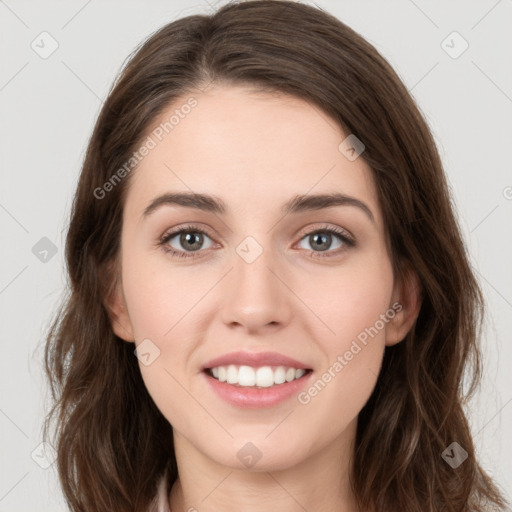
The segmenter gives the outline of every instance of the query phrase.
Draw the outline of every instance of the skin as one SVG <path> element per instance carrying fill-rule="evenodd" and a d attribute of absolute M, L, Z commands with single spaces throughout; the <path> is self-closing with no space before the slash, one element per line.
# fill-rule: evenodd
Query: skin
<path fill-rule="evenodd" d="M 115 333 L 128 342 L 138 344 L 148 337 L 161 353 L 149 366 L 139 363 L 143 379 L 154 402 L 173 427 L 179 478 L 171 490 L 170 503 L 172 511 L 259 511 L 278 502 L 281 512 L 310 510 L 357 511 L 348 483 L 349 462 L 353 450 L 358 414 L 370 396 L 379 373 L 385 347 L 400 342 L 409 331 L 419 311 L 418 282 L 414 273 L 400 283 L 394 276 L 386 244 L 384 223 L 371 170 L 361 157 L 351 162 L 337 147 L 347 134 L 324 112 L 296 97 L 254 91 L 250 88 L 217 85 L 194 95 L 199 104 L 134 169 L 124 208 L 121 247 L 121 279 L 108 305 Z M 199 369 L 212 358 L 240 349 L 256 352 L 271 350 L 296 358 L 314 369 L 313 383 L 350 347 L 357 335 L 375 323 L 397 301 L 403 307 L 333 379 L 307 404 L 300 404 L 295 396 L 283 404 L 265 409 L 244 410 L 228 404 L 211 391 Z M 229 210 L 223 216 L 177 205 L 165 205 L 143 220 L 142 212 L 155 197 L 169 191 L 209 193 L 223 199 Z M 283 216 L 280 206 L 295 195 L 340 192 L 363 201 L 374 215 L 373 222 L 362 209 L 347 205 Z M 208 231 L 198 251 L 181 244 L 179 234 L 166 244 L 176 250 L 197 255 L 187 259 L 175 259 L 156 244 L 161 236 L 189 223 Z M 307 234 L 325 226 L 346 229 L 356 240 L 356 247 L 346 247 L 334 234 L 328 251 L 320 251 Z M 247 236 L 252 236 L 264 251 L 249 265 L 235 250 Z M 263 455 L 254 467 L 245 467 L 236 454 L 247 442 L 252 442 Z M 191 96 L 186 94 L 156 119 L 153 128 L 165 120 Z M 332 257 L 316 258 L 314 253 L 331 252 Z"/>

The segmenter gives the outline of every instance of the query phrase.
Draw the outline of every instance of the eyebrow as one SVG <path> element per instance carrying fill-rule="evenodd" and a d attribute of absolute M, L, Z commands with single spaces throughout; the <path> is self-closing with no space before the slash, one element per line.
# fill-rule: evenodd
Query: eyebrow
<path fill-rule="evenodd" d="M 353 206 L 358 208 L 365 212 L 372 222 L 375 221 L 373 213 L 367 205 L 359 199 L 339 193 L 332 193 L 330 194 L 302 195 L 298 195 L 294 197 L 282 206 L 281 211 L 285 215 L 290 214 L 323 209 L 338 206 Z M 165 205 L 174 205 L 196 209 L 217 214 L 224 214 L 229 210 L 223 200 L 215 196 L 201 193 L 185 192 L 174 193 L 170 192 L 157 197 L 145 208 L 142 214 L 142 218 L 146 218 L 159 208 Z"/>

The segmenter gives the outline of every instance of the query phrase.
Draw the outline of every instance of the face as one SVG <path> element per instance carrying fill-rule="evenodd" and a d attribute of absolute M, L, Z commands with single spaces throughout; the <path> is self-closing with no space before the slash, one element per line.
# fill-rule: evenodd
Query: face
<path fill-rule="evenodd" d="M 154 402 L 173 427 L 176 436 L 208 461 L 238 468 L 247 466 L 240 454 L 262 454 L 257 468 L 275 470 L 290 467 L 354 437 L 357 416 L 374 388 L 386 344 L 398 343 L 409 329 L 416 309 L 406 286 L 395 281 L 386 245 L 385 228 L 371 171 L 362 158 L 350 159 L 338 148 L 347 135 L 321 110 L 295 97 L 256 92 L 244 87 L 218 87 L 193 95 L 197 103 L 192 109 L 181 109 L 191 95 L 184 96 L 164 112 L 147 133 L 156 143 L 133 172 L 124 207 L 121 248 L 122 277 L 112 311 L 114 331 L 128 342 L 140 343 L 146 359 L 139 362 L 142 377 Z M 240 351 L 250 355 L 268 352 L 292 358 L 308 370 L 301 378 L 285 383 L 248 388 L 217 381 L 203 369 L 213 359 Z M 224 206 L 224 211 L 164 201 L 155 199 L 168 194 L 193 193 L 209 196 Z M 295 201 L 295 208 L 282 209 L 298 196 L 314 196 L 334 193 L 346 198 L 329 205 Z M 251 364 L 238 363 L 264 375 L 269 371 L 256 368 L 284 366 L 285 374 L 290 365 L 267 359 Z M 178 109 L 182 114 L 169 133 L 154 131 Z"/>

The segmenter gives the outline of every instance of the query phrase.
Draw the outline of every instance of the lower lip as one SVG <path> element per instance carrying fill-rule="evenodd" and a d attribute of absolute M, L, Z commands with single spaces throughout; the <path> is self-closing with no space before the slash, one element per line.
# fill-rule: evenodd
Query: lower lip
<path fill-rule="evenodd" d="M 270 407 L 274 406 L 298 394 L 303 387 L 308 383 L 313 372 L 309 371 L 300 378 L 289 382 L 265 388 L 247 387 L 242 387 L 229 384 L 226 382 L 221 382 L 210 375 L 205 370 L 202 373 L 211 387 L 219 396 L 232 405 L 237 407 L 250 409 Z"/>

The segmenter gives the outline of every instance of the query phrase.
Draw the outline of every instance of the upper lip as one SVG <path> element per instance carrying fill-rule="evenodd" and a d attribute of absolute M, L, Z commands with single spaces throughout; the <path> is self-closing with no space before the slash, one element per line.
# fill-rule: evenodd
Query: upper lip
<path fill-rule="evenodd" d="M 253 353 L 245 351 L 236 351 L 221 356 L 211 360 L 203 365 L 202 370 L 209 369 L 221 366 L 226 366 L 230 364 L 237 365 L 243 365 L 255 367 L 270 366 L 280 366 L 291 367 L 297 369 L 311 369 L 307 365 L 297 360 L 279 353 L 273 352 L 265 352 Z"/>

